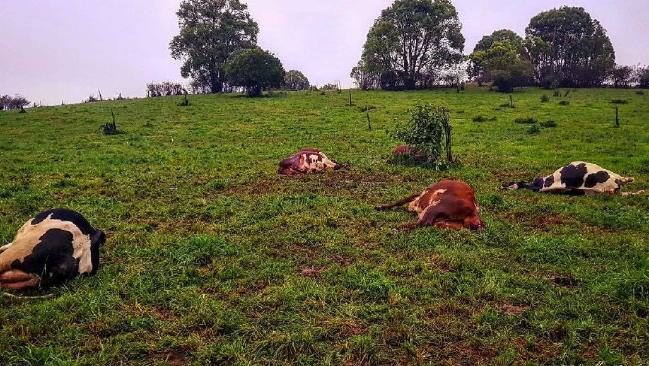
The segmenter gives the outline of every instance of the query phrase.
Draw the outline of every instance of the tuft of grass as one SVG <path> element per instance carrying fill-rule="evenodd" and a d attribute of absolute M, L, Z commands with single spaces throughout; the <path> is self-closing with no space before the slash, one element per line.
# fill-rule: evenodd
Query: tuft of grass
<path fill-rule="evenodd" d="M 628 104 L 628 101 L 624 99 L 614 99 L 610 101 L 610 103 L 615 104 Z"/>
<path fill-rule="evenodd" d="M 540 123 L 540 126 L 544 128 L 554 128 L 558 127 L 558 124 L 553 120 L 547 120 L 549 121 L 544 121 Z"/>
<path fill-rule="evenodd" d="M 534 124 L 530 126 L 527 131 L 528 134 L 533 135 L 539 134 L 541 131 L 541 129 L 538 124 Z"/>
<path fill-rule="evenodd" d="M 637 92 L 636 90 L 636 95 L 645 95 L 645 92 L 642 90 L 638 90 Z"/>
<path fill-rule="evenodd" d="M 558 104 L 561 106 L 566 106 L 570 105 L 570 101 L 564 100 L 560 101 Z"/>
<path fill-rule="evenodd" d="M 526 117 L 524 118 L 517 118 L 513 121 L 517 124 L 537 124 L 538 122 L 539 121 L 535 118 L 531 117 Z"/>
<path fill-rule="evenodd" d="M 546 103 L 550 101 L 550 97 L 544 94 L 545 95 L 542 95 L 540 99 L 541 103 Z"/>

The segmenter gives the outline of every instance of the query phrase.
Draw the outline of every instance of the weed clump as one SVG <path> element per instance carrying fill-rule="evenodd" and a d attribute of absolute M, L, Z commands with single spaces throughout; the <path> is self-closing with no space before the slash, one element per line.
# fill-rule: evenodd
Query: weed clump
<path fill-rule="evenodd" d="M 623 99 L 614 99 L 610 101 L 610 103 L 615 104 L 628 104 L 628 101 Z"/>
<path fill-rule="evenodd" d="M 482 122 L 491 121 L 495 121 L 498 119 L 495 117 L 487 118 L 487 117 L 480 115 L 479 115 L 473 118 L 474 123 L 475 122 L 481 123 Z"/>
<path fill-rule="evenodd" d="M 116 135 L 120 133 L 118 129 L 117 130 L 116 119 L 114 114 L 111 110 L 112 119 L 111 123 L 110 121 L 101 126 L 102 133 L 105 135 Z"/>
<path fill-rule="evenodd" d="M 637 91 L 636 90 L 636 95 L 645 95 L 645 92 L 641 90 Z"/>
<path fill-rule="evenodd" d="M 558 125 L 555 121 L 551 120 L 550 120 L 539 123 L 541 124 L 539 125 L 544 128 L 554 128 L 558 127 Z"/>
<path fill-rule="evenodd" d="M 539 124 L 534 124 L 530 126 L 527 132 L 528 134 L 532 135 L 536 135 L 540 133 L 541 132 L 541 128 L 537 125 Z"/>
<path fill-rule="evenodd" d="M 518 118 L 513 121 L 517 124 L 537 124 L 538 122 L 539 121 L 535 118 L 531 117 L 526 117 L 528 118 Z"/>
<path fill-rule="evenodd" d="M 564 100 L 563 100 L 559 102 L 559 105 L 562 106 L 566 106 L 570 105 L 570 101 Z"/>
<path fill-rule="evenodd" d="M 546 95 L 543 95 L 540 100 L 541 100 L 541 103 L 546 103 L 550 101 L 550 97 Z"/>

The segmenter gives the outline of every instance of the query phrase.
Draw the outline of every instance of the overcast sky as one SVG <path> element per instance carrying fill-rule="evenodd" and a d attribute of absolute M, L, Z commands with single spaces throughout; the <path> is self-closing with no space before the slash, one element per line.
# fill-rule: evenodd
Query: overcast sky
<path fill-rule="evenodd" d="M 169 41 L 178 31 L 175 13 L 181 0 L 2 0 L 0 11 L 0 94 L 21 94 L 33 101 L 54 104 L 75 102 L 86 98 L 100 89 L 105 97 L 112 97 L 121 92 L 126 96 L 141 96 L 145 94 L 145 83 L 152 81 L 180 80 L 179 63 L 171 59 L 168 48 Z M 350 85 L 349 72 L 359 59 L 368 29 L 381 12 L 393 0 L 247 0 L 251 14 L 260 26 L 259 45 L 279 56 L 286 69 L 300 69 L 315 85 L 339 81 L 344 85 Z M 463 32 L 467 40 L 465 52 L 469 53 L 480 38 L 496 29 L 509 28 L 522 35 L 531 17 L 544 10 L 563 5 L 583 6 L 607 29 L 616 50 L 618 64 L 649 64 L 649 0 L 520 0 L 454 0 L 463 24 Z"/>

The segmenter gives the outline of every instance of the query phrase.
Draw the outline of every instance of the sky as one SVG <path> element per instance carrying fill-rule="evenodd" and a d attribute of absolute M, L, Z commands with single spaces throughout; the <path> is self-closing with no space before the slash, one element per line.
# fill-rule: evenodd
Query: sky
<path fill-rule="evenodd" d="M 0 94 L 22 94 L 32 101 L 49 105 L 78 102 L 101 91 L 105 98 L 118 96 L 139 97 L 145 95 L 145 85 L 152 81 L 183 81 L 179 73 L 180 63 L 171 58 L 168 45 L 171 39 L 178 31 L 176 15 L 180 0 L 3 0 L 0 12 Z M 247 0 L 251 14 L 260 26 L 259 45 L 277 55 L 287 70 L 299 69 L 316 85 L 339 82 L 346 87 L 352 84 L 348 74 L 359 59 L 368 30 L 383 9 L 391 4 L 393 0 Z M 649 64 L 649 23 L 645 20 L 649 11 L 649 0 L 455 0 L 466 40 L 465 53 L 469 53 L 482 36 L 498 29 L 509 28 L 523 35 L 530 18 L 542 11 L 565 5 L 583 7 L 604 25 L 615 47 L 619 64 Z"/>

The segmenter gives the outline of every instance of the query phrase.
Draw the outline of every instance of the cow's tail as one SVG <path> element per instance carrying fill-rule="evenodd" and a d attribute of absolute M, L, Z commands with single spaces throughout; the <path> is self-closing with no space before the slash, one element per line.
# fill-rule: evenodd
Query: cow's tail
<path fill-rule="evenodd" d="M 393 208 L 402 206 L 411 202 L 418 198 L 421 194 L 417 194 L 410 196 L 392 204 L 378 206 L 374 208 L 378 211 L 380 211 L 389 210 Z"/>

